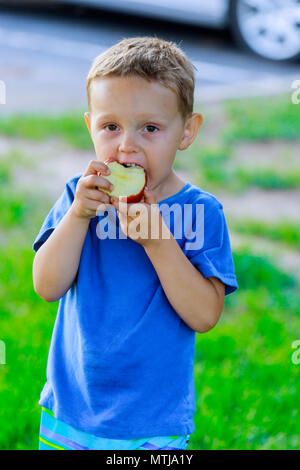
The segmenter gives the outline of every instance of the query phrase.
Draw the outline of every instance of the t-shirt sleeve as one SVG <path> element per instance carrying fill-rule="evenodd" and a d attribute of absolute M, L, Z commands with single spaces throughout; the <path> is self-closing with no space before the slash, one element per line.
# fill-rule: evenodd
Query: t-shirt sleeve
<path fill-rule="evenodd" d="M 234 264 L 227 225 L 222 206 L 219 202 L 211 202 L 213 203 L 200 204 L 203 208 L 203 216 L 199 218 L 198 226 L 195 224 L 197 232 L 194 229 L 194 233 L 197 233 L 199 239 L 202 239 L 201 247 L 197 249 L 191 249 L 192 245 L 186 240 L 184 247 L 184 252 L 193 265 L 200 271 L 205 278 L 212 277 L 218 278 L 225 284 L 225 296 L 239 288 L 236 277 Z"/>
<path fill-rule="evenodd" d="M 32 246 L 35 253 L 48 238 L 64 216 L 72 204 L 74 198 L 76 186 L 79 177 L 75 177 L 70 180 L 66 183 L 65 188 L 63 192 L 59 198 L 55 203 L 46 217 L 36 238 Z"/>

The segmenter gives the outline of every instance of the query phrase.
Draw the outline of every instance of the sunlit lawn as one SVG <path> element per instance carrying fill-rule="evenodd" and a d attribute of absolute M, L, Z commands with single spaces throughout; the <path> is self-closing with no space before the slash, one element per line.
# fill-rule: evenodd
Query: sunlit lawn
<path fill-rule="evenodd" d="M 196 391 L 196 431 L 191 437 L 188 449 L 300 449 L 300 434 L 298 398 L 300 390 L 299 379 L 300 366 L 292 362 L 292 343 L 299 338 L 300 326 L 300 298 L 299 285 L 294 278 L 279 268 L 279 260 L 257 256 L 254 246 L 245 246 L 233 252 L 238 282 L 240 289 L 226 298 L 225 308 L 220 321 L 216 327 L 207 333 L 196 335 L 195 373 Z M 6 364 L 0 366 L 0 449 L 37 449 L 40 413 L 38 402 L 40 392 L 45 382 L 47 355 L 58 303 L 46 303 L 34 293 L 32 283 L 32 264 L 34 253 L 31 248 L 34 239 L 46 214 L 53 203 L 34 193 L 22 193 L 12 185 L 12 169 L 8 159 L 0 158 L 0 204 L 2 208 L 0 226 L 0 339 L 6 344 Z M 237 231 L 261 235 L 274 241 L 285 241 L 292 248 L 299 249 L 299 227 L 295 224 L 264 224 L 260 222 L 235 220 L 232 228 Z M 203 167 L 207 171 L 204 182 L 211 177 L 219 185 L 226 184 L 226 176 L 220 169 L 229 157 L 231 144 L 223 141 L 217 147 L 206 149 Z M 85 145 L 86 130 L 82 121 L 82 128 L 70 118 L 67 135 L 72 136 L 76 128 L 81 136 L 75 145 Z M 49 127 L 53 126 L 53 132 L 59 134 L 57 125 L 45 117 L 42 126 L 34 132 L 42 138 L 48 136 Z M 246 125 L 242 125 L 242 119 L 239 113 L 240 131 L 231 123 L 230 139 L 244 136 Z M 25 134 L 34 138 L 33 129 L 38 121 L 31 117 Z M 6 126 L 0 123 L 0 133 L 9 132 L 9 121 Z M 256 115 L 249 111 L 248 121 Z M 265 131 L 268 135 L 273 136 L 268 126 Z M 293 132 L 284 130 L 288 135 L 294 136 Z"/>

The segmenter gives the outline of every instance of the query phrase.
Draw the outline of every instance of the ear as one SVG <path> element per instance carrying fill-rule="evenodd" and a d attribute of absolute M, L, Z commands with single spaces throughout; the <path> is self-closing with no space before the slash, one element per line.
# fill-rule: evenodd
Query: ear
<path fill-rule="evenodd" d="M 89 112 L 85 112 L 84 115 L 85 121 L 88 128 L 90 135 L 91 133 L 91 129 L 90 114 Z"/>
<path fill-rule="evenodd" d="M 184 129 L 183 135 L 181 139 L 180 144 L 178 148 L 180 150 L 184 150 L 190 146 L 196 137 L 198 132 L 199 127 L 200 127 L 203 122 L 203 117 L 201 114 L 197 113 L 193 113 L 187 120 L 185 124 Z"/>

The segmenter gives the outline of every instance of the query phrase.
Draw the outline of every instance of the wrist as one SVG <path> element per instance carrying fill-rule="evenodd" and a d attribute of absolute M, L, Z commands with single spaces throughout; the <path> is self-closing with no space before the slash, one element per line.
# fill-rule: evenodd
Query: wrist
<path fill-rule="evenodd" d="M 68 211 L 69 215 L 69 216 L 74 222 L 79 223 L 84 226 L 88 226 L 90 221 L 90 218 L 82 216 L 83 215 L 78 214 L 78 213 L 75 206 L 72 204 Z"/>
<path fill-rule="evenodd" d="M 161 251 L 167 250 L 171 243 L 173 242 L 174 238 L 171 232 L 170 231 L 167 237 L 165 234 L 165 238 L 156 238 L 158 239 L 152 238 L 148 239 L 144 245 L 143 246 L 148 256 L 153 254 L 163 252 Z"/>

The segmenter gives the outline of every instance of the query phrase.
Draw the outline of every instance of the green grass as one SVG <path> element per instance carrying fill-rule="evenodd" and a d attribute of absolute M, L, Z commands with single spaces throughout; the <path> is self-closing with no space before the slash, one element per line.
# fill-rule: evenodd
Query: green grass
<path fill-rule="evenodd" d="M 14 149 L 7 153 L 0 155 L 0 194 L 1 220 L 0 224 L 2 233 L 13 228 L 17 229 L 22 224 L 26 226 L 33 221 L 29 219 L 35 211 L 40 207 L 40 203 L 36 195 L 29 191 L 20 191 L 18 187 L 14 186 L 13 172 L 17 169 L 23 169 L 21 168 L 32 169 L 34 166 L 34 162 L 29 156 L 22 153 L 17 149 Z M 44 202 L 47 200 L 41 194 L 38 198 L 43 198 Z"/>
<path fill-rule="evenodd" d="M 215 146 L 197 147 L 193 147 L 193 159 L 196 170 L 197 169 L 200 186 L 206 185 L 208 181 L 211 185 L 220 185 L 225 186 L 229 185 L 233 175 L 227 164 L 230 162 L 231 152 L 231 148 L 220 145 Z"/>
<path fill-rule="evenodd" d="M 6 182 L 1 186 L 0 197 L 0 204 L 3 210 L 0 222 L 0 340 L 4 341 L 6 350 L 6 364 L 0 366 L 0 423 L 0 449 L 36 449 L 38 445 L 39 413 L 38 401 L 40 392 L 45 380 L 45 369 L 52 328 L 56 312 L 56 305 L 43 302 L 34 292 L 32 282 L 32 265 L 34 252 L 30 249 L 46 211 L 48 202 L 39 195 L 19 193 Z"/>
<path fill-rule="evenodd" d="M 267 223 L 259 220 L 255 220 L 244 218 L 245 219 L 230 219 L 229 223 L 232 230 L 242 234 L 246 234 L 263 237 L 266 239 L 272 240 L 283 243 L 289 247 L 295 249 L 300 249 L 300 228 L 299 223 L 289 221 L 289 220 L 277 222 L 269 222 Z"/>
<path fill-rule="evenodd" d="M 228 100 L 225 104 L 225 108 L 228 119 L 228 123 L 224 132 L 224 139 L 228 142 L 244 139 L 244 140 L 275 139 L 299 139 L 300 117 L 299 106 L 292 103 L 290 94 L 282 96 L 276 97 L 277 96 L 253 98 L 242 100 Z"/>
<path fill-rule="evenodd" d="M 0 397 L 1 402 L 0 413 L 0 450 L 38 449 L 38 436 L 40 413 L 38 402 L 40 393 L 45 381 L 46 362 L 52 328 L 56 312 L 56 305 L 44 302 L 33 292 L 31 272 L 32 268 L 33 252 L 30 248 L 30 239 L 26 239 L 28 247 L 20 245 L 20 237 L 14 237 L 0 249 L 1 263 L 0 267 L 1 279 L 7 279 L 6 283 L 1 282 L 0 293 L 0 322 L 1 340 L 5 342 L 6 348 L 6 364 L 0 367 Z"/>
<path fill-rule="evenodd" d="M 203 147 L 199 146 L 193 148 L 192 157 L 197 183 L 200 187 L 203 187 L 210 191 L 220 188 L 237 193 L 254 186 L 269 190 L 272 189 L 292 189 L 300 187 L 300 166 L 295 168 L 285 168 L 284 170 L 272 167 L 251 168 L 243 167 L 240 165 L 234 165 L 231 158 L 233 150 L 231 145 L 225 145 Z"/>
<path fill-rule="evenodd" d="M 234 178 L 235 182 L 238 182 L 240 188 L 244 188 L 252 186 L 260 187 L 266 189 L 292 189 L 300 187 L 300 167 L 282 170 L 274 168 L 252 168 L 254 169 L 239 167 L 235 167 Z"/>
<path fill-rule="evenodd" d="M 0 366 L 0 438 L 0 449 L 36 449 L 38 445 L 39 411 L 38 401 L 41 388 L 44 384 L 46 363 L 52 328 L 56 312 L 56 305 L 43 302 L 34 292 L 32 282 L 32 265 L 34 254 L 31 246 L 41 223 L 50 207 L 49 201 L 42 194 L 21 191 L 13 185 L 13 173 L 16 168 L 31 168 L 33 164 L 31 159 L 15 150 L 0 156 L 0 204 L 1 208 L 0 231 L 0 340 L 5 342 L 6 364 Z"/>
<path fill-rule="evenodd" d="M 14 170 L 15 170 L 21 166 L 31 169 L 35 166 L 34 162 L 31 157 L 27 155 L 22 152 L 18 148 L 14 148 L 6 153 L 0 154 L 0 184 L 11 183 Z"/>
<path fill-rule="evenodd" d="M 47 138 L 55 137 L 59 137 L 68 144 L 75 148 L 84 149 L 88 149 L 92 148 L 92 142 L 84 118 L 84 110 L 77 110 L 79 111 L 67 112 L 52 116 L 39 113 L 20 113 L 9 116 L 3 116 L 0 120 L 0 134 L 10 136 L 14 136 L 27 139 L 41 141 Z"/>
<path fill-rule="evenodd" d="M 191 439 L 189 449 L 300 449 L 299 411 L 297 405 L 297 396 L 299 392 L 299 367 L 291 362 L 292 350 L 291 345 L 298 336 L 300 322 L 299 307 L 300 297 L 295 280 L 284 273 L 270 260 L 256 256 L 245 248 L 235 255 L 235 263 L 240 289 L 226 300 L 226 307 L 218 325 L 207 333 L 196 336 L 195 374 L 197 401 L 197 409 L 195 418 L 196 430 Z"/>
<path fill-rule="evenodd" d="M 234 152 L 234 146 L 236 142 L 243 141 L 250 143 L 253 141 L 284 140 L 300 139 L 300 118 L 299 105 L 292 104 L 290 95 L 252 98 L 242 100 L 228 100 L 224 102 L 225 116 L 224 126 L 220 136 L 216 137 L 216 144 L 203 145 L 200 137 L 192 147 L 190 152 L 192 156 L 189 161 L 196 175 L 196 184 L 212 192 L 220 188 L 237 193 L 241 192 L 250 187 L 258 187 L 269 190 L 274 189 L 291 189 L 300 187 L 300 166 L 296 164 L 292 167 L 287 165 L 283 168 L 278 168 L 271 162 L 271 166 L 252 168 L 235 164 L 232 156 Z M 282 152 L 282 160 L 284 163 L 286 154 Z M 266 151 L 265 147 L 262 152 Z"/>

